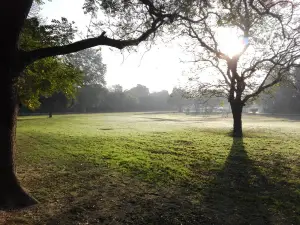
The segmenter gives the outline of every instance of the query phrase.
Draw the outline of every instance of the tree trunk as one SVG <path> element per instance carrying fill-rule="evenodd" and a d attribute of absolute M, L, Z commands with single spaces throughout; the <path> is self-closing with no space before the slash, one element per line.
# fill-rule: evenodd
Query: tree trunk
<path fill-rule="evenodd" d="M 15 166 L 14 159 L 16 147 L 16 129 L 18 109 L 17 93 L 14 87 L 14 83 L 9 76 L 2 76 L 0 91 L 0 95 L 2 99 L 2 105 L 0 121 L 0 183 L 1 181 L 0 190 L 0 208 L 5 210 L 8 209 L 15 209 L 30 206 L 36 203 L 36 201 L 27 195 L 27 194 L 21 187 L 16 177 L 15 172 Z"/>
<path fill-rule="evenodd" d="M 230 104 L 231 106 L 233 118 L 233 137 L 241 137 L 243 136 L 242 127 L 242 117 L 243 103 L 241 102 L 231 102 Z"/>

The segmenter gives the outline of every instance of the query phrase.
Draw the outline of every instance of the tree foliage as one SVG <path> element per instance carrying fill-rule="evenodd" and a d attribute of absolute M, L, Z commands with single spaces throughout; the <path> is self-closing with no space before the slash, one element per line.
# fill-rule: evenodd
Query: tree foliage
<path fill-rule="evenodd" d="M 83 76 L 81 70 L 75 67 L 70 63 L 65 60 L 65 58 L 51 57 L 39 60 L 28 66 L 23 73 L 23 75 L 19 77 L 17 82 L 19 101 L 30 109 L 37 109 L 40 105 L 39 97 L 49 97 L 56 93 L 62 92 L 67 98 L 74 98 L 78 86 L 81 85 Z M 73 23 L 69 23 L 64 17 L 62 21 L 54 20 L 52 25 L 41 25 L 38 18 L 34 17 L 27 20 L 23 29 L 20 41 L 20 45 L 23 49 L 30 50 L 39 48 L 43 46 L 49 46 L 60 45 L 69 43 L 74 37 L 75 30 L 71 27 Z"/>
<path fill-rule="evenodd" d="M 188 101 L 186 93 L 186 89 L 185 91 L 184 89 L 175 87 L 174 89 L 173 87 L 172 94 L 171 92 L 170 96 L 168 100 L 168 103 L 176 107 L 179 113 L 183 111 L 183 107 Z"/>
<path fill-rule="evenodd" d="M 79 113 L 112 112 L 123 112 L 146 111 L 169 111 L 174 109 L 173 105 L 169 104 L 168 100 L 170 96 L 168 91 L 164 90 L 159 92 L 154 92 L 147 95 L 135 96 L 128 90 L 123 90 L 122 85 L 115 85 L 115 87 L 109 89 L 98 84 L 93 84 L 89 85 L 84 85 L 83 87 L 79 88 L 75 98 L 72 104 L 67 104 L 65 96 L 60 93 L 54 95 L 50 98 L 41 98 L 41 107 L 36 112 L 47 113 L 51 111 L 54 113 L 61 113 L 72 112 Z M 28 111 L 23 108 L 21 112 L 28 113 Z M 136 85 L 133 89 L 140 86 Z"/>
<path fill-rule="evenodd" d="M 273 92 L 263 93 L 257 102 L 262 107 L 265 112 L 270 113 L 275 113 L 296 114 L 300 114 L 300 77 L 299 68 L 293 73 L 287 77 L 287 79 L 278 86 L 274 87 L 272 91 Z"/>
<path fill-rule="evenodd" d="M 84 73 L 84 77 L 83 84 L 85 85 L 98 84 L 103 86 L 106 84 L 105 80 L 106 66 L 103 62 L 103 61 L 100 49 L 90 48 L 92 49 L 86 49 L 76 53 L 71 54 L 66 57 L 68 62 L 72 64 L 76 68 Z"/>
<path fill-rule="evenodd" d="M 146 97 L 150 95 L 149 89 L 146 86 L 139 84 L 135 87 L 134 87 L 127 91 L 130 94 L 135 97 L 141 98 Z"/>
<path fill-rule="evenodd" d="M 75 102 L 75 107 L 78 112 L 90 112 L 97 108 L 101 106 L 105 100 L 105 98 L 107 95 L 107 89 L 101 85 L 99 84 L 88 84 L 90 85 L 85 85 L 79 89 L 78 93 L 77 94 Z"/>
<path fill-rule="evenodd" d="M 53 94 L 61 92 L 69 99 L 74 98 L 78 87 L 82 82 L 83 75 L 81 71 L 75 68 L 70 64 L 62 61 L 62 60 L 53 57 L 51 58 L 43 59 L 35 62 L 28 67 L 25 71 L 23 76 L 19 77 L 17 85 L 18 89 L 19 98 L 22 104 L 26 105 L 29 109 L 34 109 L 39 108 L 40 104 L 39 100 L 41 96 L 46 97 L 51 97 Z"/>
<path fill-rule="evenodd" d="M 74 27 L 74 22 L 70 22 L 65 18 L 63 17 L 59 20 L 53 19 L 50 24 L 41 24 L 39 17 L 34 17 L 26 19 L 20 37 L 20 47 L 22 50 L 29 51 L 41 48 L 70 44 L 74 40 L 77 30 L 75 26 Z"/>

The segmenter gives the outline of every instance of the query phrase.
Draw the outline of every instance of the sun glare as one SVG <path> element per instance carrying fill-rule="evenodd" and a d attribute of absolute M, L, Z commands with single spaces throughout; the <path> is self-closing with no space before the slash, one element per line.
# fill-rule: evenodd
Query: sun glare
<path fill-rule="evenodd" d="M 247 43 L 247 39 L 241 36 L 236 30 L 229 28 L 219 28 L 217 32 L 217 40 L 219 44 L 219 47 L 222 52 L 226 54 L 230 57 L 232 57 L 237 54 L 238 54 L 242 51 L 244 47 Z"/>

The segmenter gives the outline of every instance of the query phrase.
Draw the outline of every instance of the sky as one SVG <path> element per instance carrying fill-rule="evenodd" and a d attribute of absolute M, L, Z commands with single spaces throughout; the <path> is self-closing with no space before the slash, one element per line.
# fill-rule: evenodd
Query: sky
<path fill-rule="evenodd" d="M 187 64 L 180 62 L 180 58 L 183 54 L 183 50 L 179 45 L 159 43 L 154 46 L 148 51 L 142 46 L 138 48 L 137 52 L 131 52 L 130 54 L 126 51 L 123 53 L 119 50 L 104 46 L 102 48 L 102 52 L 103 60 L 107 67 L 106 79 L 108 87 L 117 84 L 122 85 L 124 89 L 129 89 L 139 84 L 145 85 L 153 92 L 164 90 L 171 92 L 174 86 L 178 86 L 183 79 L 184 79 L 182 75 L 187 69 Z M 67 18 L 70 21 L 74 21 L 77 27 L 81 30 L 85 30 L 89 23 L 89 16 L 84 14 L 82 8 L 84 0 L 53 0 L 50 2 L 46 2 L 42 7 L 41 16 L 51 21 L 51 19 L 59 19 L 63 16 Z"/>

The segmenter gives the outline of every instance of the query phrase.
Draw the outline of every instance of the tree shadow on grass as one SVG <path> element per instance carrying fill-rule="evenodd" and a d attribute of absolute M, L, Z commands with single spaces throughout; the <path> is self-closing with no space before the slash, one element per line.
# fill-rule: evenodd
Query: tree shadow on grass
<path fill-rule="evenodd" d="M 299 218 L 300 212 L 300 188 L 286 182 L 276 182 L 272 177 L 286 177 L 285 159 L 278 155 L 271 155 L 270 158 L 265 158 L 266 163 L 259 165 L 249 158 L 244 146 L 243 139 L 233 139 L 232 146 L 223 168 L 218 172 L 212 172 L 210 176 L 216 175 L 206 186 L 199 184 L 194 187 L 191 183 L 168 185 L 159 187 L 123 174 L 116 173 L 109 168 L 97 166 L 77 161 L 70 161 L 63 171 L 44 173 L 40 181 L 34 180 L 31 186 L 41 183 L 45 191 L 37 190 L 41 196 L 48 192 L 47 197 L 41 203 L 35 215 L 40 214 L 40 218 L 36 217 L 36 224 L 122 224 L 156 224 L 173 225 L 177 224 L 194 225 L 200 224 L 211 225 L 236 225 L 253 224 L 257 225 L 270 224 L 300 224 Z M 273 161 L 274 168 L 269 166 L 268 161 Z M 266 169 L 266 176 L 259 168 Z M 199 172 L 199 168 L 193 168 L 195 173 Z M 50 212 L 52 206 L 54 213 Z"/>
<path fill-rule="evenodd" d="M 268 168 L 268 178 L 260 171 L 253 161 L 249 158 L 244 146 L 243 139 L 238 138 L 234 138 L 230 152 L 227 158 L 223 169 L 218 174 L 207 190 L 204 194 L 204 198 L 202 202 L 203 209 L 203 213 L 206 217 L 211 219 L 211 224 L 236 224 L 255 224 L 259 225 L 268 224 L 300 224 L 298 213 L 300 213 L 299 204 L 300 198 L 299 187 L 293 187 L 286 182 L 273 182 L 269 176 L 274 176 L 279 177 L 286 172 L 284 165 L 277 163 L 276 168 Z M 283 161 L 281 159 L 270 159 L 267 160 Z"/>
<path fill-rule="evenodd" d="M 51 177 L 47 177 L 43 185 L 48 188 L 55 190 L 53 192 L 48 190 L 48 196 L 39 205 L 35 212 L 34 224 L 44 224 L 50 225 L 67 224 L 113 224 L 117 225 L 130 224 L 134 225 L 163 224 L 183 224 L 198 224 L 199 220 L 203 224 L 207 224 L 202 217 L 189 201 L 184 194 L 175 189 L 168 187 L 162 188 L 158 188 L 153 185 L 143 181 L 126 176 L 119 176 L 123 174 L 115 173 L 108 168 L 98 169 L 93 169 L 91 165 L 82 165 L 74 163 L 71 167 L 71 172 L 76 170 L 76 174 L 72 173 L 68 173 L 69 168 L 65 170 L 64 174 L 47 174 Z M 54 188 L 63 189 L 64 193 L 60 193 Z M 32 215 L 31 211 L 28 216 Z"/>

